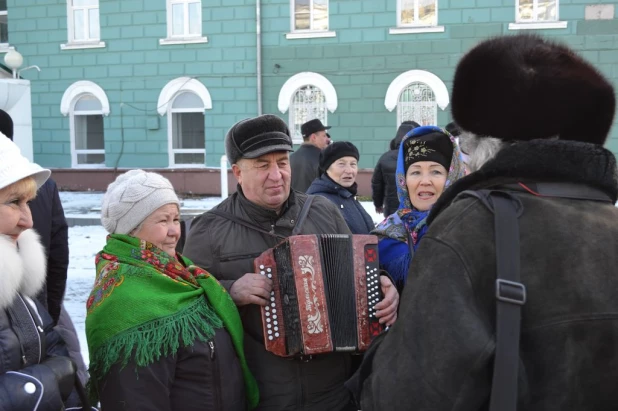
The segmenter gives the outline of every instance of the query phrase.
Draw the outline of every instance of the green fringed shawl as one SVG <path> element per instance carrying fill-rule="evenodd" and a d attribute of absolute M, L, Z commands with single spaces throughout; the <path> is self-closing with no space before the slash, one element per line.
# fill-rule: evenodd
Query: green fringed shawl
<path fill-rule="evenodd" d="M 119 363 L 125 366 L 131 358 L 139 366 L 147 366 L 164 356 L 175 354 L 181 345 L 190 346 L 196 341 L 206 341 L 214 337 L 215 329 L 224 326 L 230 335 L 242 367 L 248 404 L 253 408 L 258 405 L 259 395 L 257 384 L 247 366 L 243 346 L 243 328 L 236 306 L 224 287 L 207 272 L 196 266 L 187 258 L 177 255 L 181 262 L 148 242 L 126 235 L 108 235 L 106 247 L 96 256 L 96 281 L 87 302 L 86 332 L 90 358 L 89 371 L 92 379 L 99 380 L 105 376 L 113 364 Z M 97 401 L 96 383 L 89 386 L 92 399 Z"/>

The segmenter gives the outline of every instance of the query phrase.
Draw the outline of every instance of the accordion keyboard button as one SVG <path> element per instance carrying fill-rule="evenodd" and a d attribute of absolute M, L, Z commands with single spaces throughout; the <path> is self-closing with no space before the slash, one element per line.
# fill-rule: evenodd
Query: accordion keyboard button
<path fill-rule="evenodd" d="M 271 342 L 273 339 L 273 337 L 272 336 L 268 336 L 268 338 Z"/>
<path fill-rule="evenodd" d="M 270 316 L 270 312 L 267 311 L 265 314 L 267 318 L 268 317 Z M 266 307 L 267 309 L 269 308 L 267 307 Z"/>
<path fill-rule="evenodd" d="M 272 311 L 274 315 L 276 312 L 276 308 L 273 308 Z"/>
<path fill-rule="evenodd" d="M 272 330 L 269 329 L 268 332 L 269 335 L 272 334 Z"/>
<path fill-rule="evenodd" d="M 265 275 L 265 272 L 264 271 L 260 271 L 261 276 L 262 275 Z"/>
<path fill-rule="evenodd" d="M 271 268 L 269 267 L 265 270 L 269 273 L 271 273 Z"/>
<path fill-rule="evenodd" d="M 267 328 L 271 328 L 273 326 L 271 324 L 267 324 Z"/>
<path fill-rule="evenodd" d="M 279 333 L 277 333 L 279 332 L 275 333 L 275 337 L 279 337 Z"/>
<path fill-rule="evenodd" d="M 260 265 L 259 267 L 261 271 L 262 270 L 265 268 L 264 265 Z"/>
<path fill-rule="evenodd" d="M 277 315 L 275 313 L 273 316 L 273 319 L 277 319 Z"/>

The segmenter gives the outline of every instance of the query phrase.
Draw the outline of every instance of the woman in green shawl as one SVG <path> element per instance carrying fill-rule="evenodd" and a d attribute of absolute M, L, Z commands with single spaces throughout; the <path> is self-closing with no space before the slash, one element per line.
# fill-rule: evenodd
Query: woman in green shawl
<path fill-rule="evenodd" d="M 87 303 L 86 331 L 90 356 L 91 396 L 100 401 L 103 410 L 134 410 L 187 411 L 210 410 L 241 411 L 255 407 L 258 401 L 257 385 L 248 369 L 243 352 L 243 332 L 240 318 L 235 305 L 226 290 L 210 274 L 175 252 L 180 233 L 179 216 L 179 201 L 170 182 L 156 173 L 133 170 L 119 176 L 108 188 L 102 204 L 102 222 L 109 234 L 105 248 L 96 255 L 96 281 Z"/>

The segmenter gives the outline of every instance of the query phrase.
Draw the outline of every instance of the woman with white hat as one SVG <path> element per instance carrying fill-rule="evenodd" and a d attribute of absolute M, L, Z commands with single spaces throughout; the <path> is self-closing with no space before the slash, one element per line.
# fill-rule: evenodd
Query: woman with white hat
<path fill-rule="evenodd" d="M 171 183 L 161 175 L 141 170 L 132 170 L 119 176 L 108 188 L 103 200 L 101 221 L 109 234 L 105 247 L 96 257 L 96 277 L 93 289 L 87 301 L 86 333 L 90 355 L 91 396 L 101 401 L 102 408 L 116 411 L 129 410 L 189 411 L 208 410 L 243 411 L 256 405 L 258 401 L 257 384 L 250 373 L 244 356 L 242 323 L 233 300 L 215 278 L 175 251 L 180 235 L 179 200 Z"/>
<path fill-rule="evenodd" d="M 32 219 L 28 202 L 34 198 L 37 190 L 47 179 L 51 173 L 23 157 L 18 147 L 10 140 L 0 133 L 0 374 L 0 410 L 15 411 L 57 411 L 64 408 L 75 384 L 75 369 L 61 338 L 54 330 L 52 319 L 42 305 L 34 298 L 44 285 L 46 273 L 46 257 L 38 235 L 32 228 Z"/>

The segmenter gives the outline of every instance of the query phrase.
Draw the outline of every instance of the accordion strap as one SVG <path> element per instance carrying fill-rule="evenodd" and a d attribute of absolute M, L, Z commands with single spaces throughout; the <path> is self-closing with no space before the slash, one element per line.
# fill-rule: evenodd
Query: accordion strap
<path fill-rule="evenodd" d="M 293 230 L 292 235 L 299 235 L 305 220 L 306 220 L 312 201 L 313 203 L 314 196 L 312 195 L 308 195 L 307 199 L 303 205 L 303 206 L 300 212 L 295 226 Z"/>
<path fill-rule="evenodd" d="M 257 231 L 270 236 L 275 237 L 279 239 L 284 239 L 287 237 L 268 231 L 254 223 L 243 219 L 232 214 L 221 210 L 212 209 L 208 211 L 208 212 L 224 218 L 253 230 Z"/>

